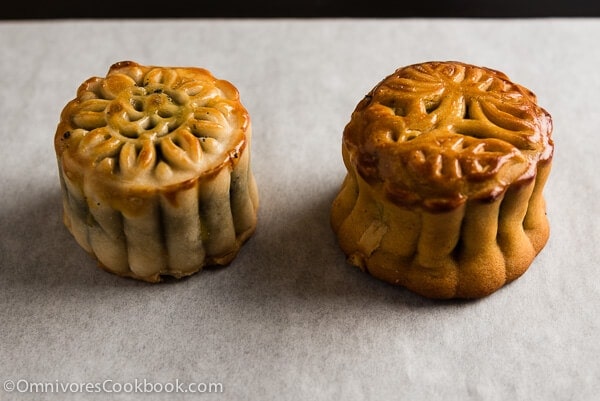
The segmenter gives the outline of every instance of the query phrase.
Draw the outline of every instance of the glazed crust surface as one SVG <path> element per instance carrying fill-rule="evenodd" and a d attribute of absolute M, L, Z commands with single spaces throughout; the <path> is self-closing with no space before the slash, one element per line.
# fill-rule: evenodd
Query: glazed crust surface
<path fill-rule="evenodd" d="M 81 170 L 94 169 L 96 174 L 116 186 L 145 186 L 163 188 L 202 176 L 207 176 L 235 160 L 246 144 L 246 134 L 250 121 L 248 112 L 240 102 L 238 90 L 228 81 L 218 79 L 205 69 L 193 67 L 163 67 L 145 66 L 129 61 L 113 64 L 105 77 L 91 77 L 79 87 L 76 97 L 64 107 L 55 137 L 55 148 L 66 166 Z"/>
<path fill-rule="evenodd" d="M 535 173 L 537 163 L 551 158 L 554 146 L 550 137 L 552 122 L 549 114 L 537 104 L 535 95 L 529 90 L 513 82 L 502 72 L 458 62 L 429 62 L 400 68 L 384 79 L 358 104 L 344 133 L 343 140 L 349 156 L 348 162 L 354 165 L 362 177 L 370 182 L 379 181 L 384 184 L 386 195 L 398 205 L 418 205 L 431 209 L 452 209 L 469 199 L 492 199 L 504 192 L 508 185 L 531 178 Z"/>

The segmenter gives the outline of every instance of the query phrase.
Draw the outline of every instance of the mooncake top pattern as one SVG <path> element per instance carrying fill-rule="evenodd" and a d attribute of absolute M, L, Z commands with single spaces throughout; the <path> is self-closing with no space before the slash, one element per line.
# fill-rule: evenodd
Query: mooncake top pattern
<path fill-rule="evenodd" d="M 169 67 L 143 66 L 129 60 L 112 65 L 105 77 L 92 77 L 79 86 L 76 98 L 70 101 L 62 111 L 55 137 L 55 149 L 67 166 L 93 172 L 107 179 L 144 184 L 167 185 L 214 172 L 225 163 L 234 163 L 245 146 L 250 129 L 249 115 L 240 101 L 238 90 L 231 83 L 215 78 L 208 70 L 192 67 Z"/>
<path fill-rule="evenodd" d="M 421 204 L 431 207 L 452 208 L 470 198 L 496 198 L 512 183 L 535 177 L 537 163 L 551 158 L 553 150 L 551 116 L 537 104 L 536 96 L 529 90 L 510 81 L 506 75 L 494 70 L 458 62 L 428 62 L 400 68 L 377 84 L 357 106 L 344 132 L 344 145 L 348 152 L 349 160 L 366 181 L 383 183 L 388 198 L 400 204 Z"/>

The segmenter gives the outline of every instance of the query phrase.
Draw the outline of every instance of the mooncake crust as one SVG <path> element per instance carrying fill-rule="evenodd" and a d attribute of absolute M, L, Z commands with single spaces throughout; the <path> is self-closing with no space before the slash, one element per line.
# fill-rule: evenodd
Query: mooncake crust
<path fill-rule="evenodd" d="M 116 187 L 129 188 L 133 185 L 165 188 L 213 174 L 226 163 L 235 163 L 239 154 L 246 145 L 246 136 L 250 123 L 249 114 L 240 101 L 238 90 L 228 81 L 215 78 L 208 70 L 195 67 L 166 67 L 144 66 L 131 61 L 113 63 L 105 77 L 91 77 L 77 89 L 77 96 L 64 107 L 55 137 L 55 151 L 67 163 L 77 165 L 79 170 L 95 169 L 95 174 Z"/>
<path fill-rule="evenodd" d="M 228 81 L 216 78 L 207 69 L 192 67 L 146 66 L 132 61 L 122 61 L 112 65 L 105 76 L 89 78 L 79 86 L 76 97 L 67 103 L 62 111 L 54 139 L 63 196 L 64 222 L 79 244 L 99 261 L 100 267 L 113 273 L 151 282 L 161 281 L 163 276 L 181 277 L 195 273 L 207 265 L 224 265 L 231 262 L 243 244 L 255 230 L 258 193 L 250 165 L 250 145 L 252 130 L 249 113 L 241 102 L 237 88 Z"/>
<path fill-rule="evenodd" d="M 503 73 L 492 69 L 459 62 L 428 62 L 400 68 L 377 84 L 356 107 L 343 135 L 343 142 L 348 154 L 348 162 L 354 165 L 361 176 L 369 182 L 379 181 L 384 184 L 386 194 L 394 203 L 410 206 L 417 204 L 430 210 L 454 208 L 469 199 L 494 199 L 504 192 L 508 185 L 531 178 L 535 174 L 537 163 L 550 159 L 553 152 L 553 143 L 550 136 L 552 121 L 549 113 L 538 105 L 535 94 L 526 88 L 513 82 Z"/>
<path fill-rule="evenodd" d="M 554 148 L 552 137 L 552 119 L 549 113 L 538 105 L 535 93 L 511 81 L 503 72 L 455 61 L 433 61 L 401 67 L 378 83 L 356 106 L 342 135 L 342 156 L 348 172 L 331 208 L 331 224 L 348 262 L 375 277 L 432 299 L 479 298 L 489 295 L 522 275 L 547 242 L 550 232 L 542 191 L 550 172 Z"/>

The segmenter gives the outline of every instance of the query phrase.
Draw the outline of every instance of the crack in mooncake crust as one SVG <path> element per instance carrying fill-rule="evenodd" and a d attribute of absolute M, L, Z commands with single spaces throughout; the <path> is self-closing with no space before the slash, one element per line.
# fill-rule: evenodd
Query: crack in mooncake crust
<path fill-rule="evenodd" d="M 552 123 L 550 115 L 537 104 L 536 96 L 529 90 L 510 81 L 506 75 L 494 70 L 458 62 L 429 62 L 400 68 L 377 84 L 357 106 L 344 132 L 343 142 L 347 160 L 363 178 L 372 183 L 382 182 L 387 197 L 396 203 L 406 205 L 421 204 L 428 208 L 454 208 L 469 198 L 494 199 L 505 191 L 508 186 L 516 182 L 532 179 L 536 173 L 538 163 L 551 159 L 553 150 L 551 137 Z"/>
<path fill-rule="evenodd" d="M 142 184 L 169 185 L 216 171 L 226 162 L 234 163 L 246 144 L 246 131 L 249 127 L 249 115 L 240 102 L 238 90 L 227 81 L 218 79 L 205 69 L 189 67 L 165 67 L 143 66 L 130 61 L 123 61 L 111 66 L 106 76 L 90 78 L 79 87 L 77 95 L 63 110 L 55 138 L 55 146 L 58 154 L 72 159 L 74 163 L 118 181 L 127 181 Z"/>

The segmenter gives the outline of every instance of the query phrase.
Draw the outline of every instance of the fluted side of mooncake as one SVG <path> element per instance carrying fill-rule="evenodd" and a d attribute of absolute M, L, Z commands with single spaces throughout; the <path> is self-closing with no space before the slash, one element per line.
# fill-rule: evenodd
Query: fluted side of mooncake
<path fill-rule="evenodd" d="M 549 227 L 542 190 L 551 166 L 547 162 L 540 165 L 536 176 L 526 182 L 512 186 L 492 201 L 470 200 L 449 211 L 435 212 L 420 208 L 409 208 L 395 204 L 382 194 L 382 189 L 368 183 L 355 172 L 348 173 L 332 206 L 331 223 L 341 248 L 347 256 L 349 263 L 385 281 L 405 287 L 426 297 L 439 299 L 462 298 L 478 298 L 488 295 L 522 275 L 547 242 L 549 235 Z"/>
<path fill-rule="evenodd" d="M 209 265 L 226 265 L 236 256 L 242 245 L 253 233 L 257 223 L 258 193 L 254 177 L 249 167 L 250 161 L 249 151 L 244 148 L 235 166 L 229 165 L 213 176 L 191 180 L 181 187 L 166 190 L 130 192 L 126 198 L 108 198 L 93 185 L 81 185 L 69 179 L 68 174 L 60 173 L 63 191 L 64 222 L 79 244 L 97 259 L 103 268 L 114 273 L 151 282 L 160 281 L 163 275 L 180 277 L 192 274 Z"/>

